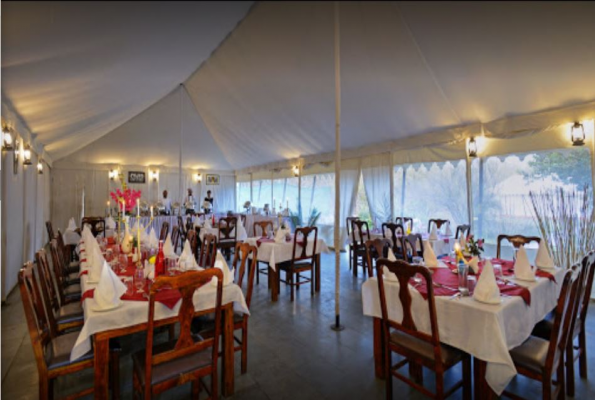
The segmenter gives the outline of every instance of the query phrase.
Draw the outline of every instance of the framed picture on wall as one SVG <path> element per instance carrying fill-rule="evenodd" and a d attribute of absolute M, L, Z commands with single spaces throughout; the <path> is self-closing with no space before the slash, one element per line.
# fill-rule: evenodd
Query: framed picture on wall
<path fill-rule="evenodd" d="M 206 185 L 219 185 L 220 183 L 220 177 L 219 175 L 211 174 L 207 174 L 206 177 Z"/>
<path fill-rule="evenodd" d="M 128 183 L 131 184 L 144 184 L 146 183 L 146 179 L 145 172 L 141 171 L 129 171 L 128 174 Z"/>

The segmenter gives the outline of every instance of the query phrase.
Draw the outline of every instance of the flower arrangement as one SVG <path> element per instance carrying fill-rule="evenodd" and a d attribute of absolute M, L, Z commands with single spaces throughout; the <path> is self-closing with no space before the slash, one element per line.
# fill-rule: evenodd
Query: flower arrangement
<path fill-rule="evenodd" d="M 475 256 L 479 257 L 484 250 L 484 239 L 478 239 L 476 240 L 473 235 L 470 235 L 467 240 L 465 248 L 465 252 L 473 256 Z"/>
<path fill-rule="evenodd" d="M 132 212 L 137 203 L 137 199 L 141 199 L 141 191 L 128 188 L 124 180 L 123 174 L 121 172 L 119 176 L 122 188 L 112 192 L 110 192 L 110 196 L 116 203 L 120 208 L 120 204 L 124 203 L 125 212 Z"/>

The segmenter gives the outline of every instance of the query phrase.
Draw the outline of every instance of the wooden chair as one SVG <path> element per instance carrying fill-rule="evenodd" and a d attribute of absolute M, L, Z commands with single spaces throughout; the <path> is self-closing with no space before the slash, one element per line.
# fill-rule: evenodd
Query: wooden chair
<path fill-rule="evenodd" d="M 196 261 L 198 262 L 199 258 L 198 235 L 197 237 L 196 231 L 192 229 L 187 232 L 187 241 L 189 242 L 191 250 Z"/>
<path fill-rule="evenodd" d="M 383 239 L 377 238 L 373 240 L 369 240 L 365 242 L 367 263 L 368 277 L 373 277 L 373 272 L 375 268 L 376 262 L 379 258 L 388 258 L 388 251 L 391 247 L 391 244 L 389 240 L 385 238 Z"/>
<path fill-rule="evenodd" d="M 548 340 L 535 336 L 531 336 L 523 343 L 510 351 L 517 373 L 542 383 L 542 399 L 564 398 L 565 388 L 564 357 L 570 338 L 570 334 L 576 315 L 576 303 L 580 300 L 578 294 L 580 290 L 579 272 L 575 270 L 567 270 L 564 276 L 561 290 L 556 308 L 550 336 Z M 505 391 L 503 394 L 512 398 L 521 398 L 515 394 Z M 556 384 L 556 388 L 552 394 L 552 383 Z M 556 373 L 556 382 L 554 382 L 554 373 Z"/>
<path fill-rule="evenodd" d="M 160 231 L 159 238 L 160 241 L 165 241 L 169 232 L 169 222 L 165 221 L 162 224 Z"/>
<path fill-rule="evenodd" d="M 471 226 L 469 225 L 460 225 L 456 227 L 455 235 L 455 239 L 459 239 L 459 237 L 464 237 L 466 240 L 469 236 L 471 231 Z"/>
<path fill-rule="evenodd" d="M 591 252 L 583 258 L 581 270 L 579 277 L 579 289 L 576 307 L 576 318 L 566 351 L 565 357 L 566 365 L 566 394 L 571 397 L 574 397 L 575 384 L 574 371 L 574 365 L 577 359 L 579 360 L 579 369 L 581 378 L 586 379 L 587 377 L 586 333 L 585 328 L 585 322 L 587 315 L 595 270 L 595 252 Z M 535 326 L 532 335 L 545 339 L 549 339 L 553 328 L 553 318 L 546 318 Z"/>
<path fill-rule="evenodd" d="M 150 288 L 148 323 L 146 344 L 144 349 L 132 355 L 133 363 L 133 383 L 135 392 L 140 394 L 142 398 L 148 399 L 171 388 L 192 381 L 192 397 L 198 399 L 201 388 L 205 388 L 211 399 L 217 399 L 217 369 L 219 342 L 221 331 L 222 282 L 223 278 L 222 270 L 212 268 L 204 271 L 189 271 L 175 277 L 161 276 L 157 278 Z M 165 287 L 180 291 L 182 297 L 178 315 L 164 320 L 155 321 L 155 295 Z M 193 301 L 195 291 L 210 283 L 213 277 L 218 278 L 214 311 L 213 309 L 196 312 Z M 206 339 L 191 333 L 192 318 L 215 311 L 214 336 Z M 153 346 L 155 327 L 179 323 L 180 333 L 177 339 Z M 210 389 L 202 382 L 202 378 L 210 376 Z"/>
<path fill-rule="evenodd" d="M 392 223 L 382 223 L 382 229 L 383 237 L 386 239 L 390 239 L 392 246 L 391 246 L 394 254 L 396 258 L 403 258 L 403 243 L 402 239 L 405 235 L 405 230 L 403 225 Z M 389 232 L 389 238 L 387 238 L 387 234 L 386 230 L 390 231 Z"/>
<path fill-rule="evenodd" d="M 41 249 L 36 253 L 37 271 L 37 275 L 38 279 L 41 283 L 41 292 L 47 313 L 48 321 L 51 330 L 55 333 L 62 332 L 73 328 L 82 327 L 84 320 L 83 309 L 79 301 L 75 301 L 62 305 L 60 304 L 51 274 L 45 250 Z"/>
<path fill-rule="evenodd" d="M 180 235 L 179 228 L 178 226 L 174 226 L 172 229 L 171 239 L 174 252 L 177 252 L 180 241 Z"/>
<path fill-rule="evenodd" d="M 266 237 L 269 230 L 269 226 L 271 231 L 274 231 L 274 226 L 272 221 L 270 220 L 266 220 L 264 221 L 258 221 L 254 222 L 253 227 L 253 236 L 256 237 L 260 236 L 262 237 Z M 257 227 L 261 228 L 260 229 L 261 234 L 259 236 L 258 234 Z"/>
<path fill-rule="evenodd" d="M 294 301 L 296 287 L 298 291 L 300 285 L 310 283 L 312 297 L 314 294 L 314 269 L 316 260 L 316 252 L 318 233 L 318 227 L 303 227 L 301 228 L 296 228 L 293 240 L 292 259 L 288 262 L 277 264 L 278 273 L 277 274 L 277 287 L 280 287 L 279 282 L 283 282 L 291 287 L 291 301 Z M 308 247 L 311 236 L 313 234 L 312 250 L 311 254 L 308 254 Z M 304 278 L 301 274 L 310 271 L 310 278 Z M 284 271 L 286 276 L 285 280 L 281 280 L 281 270 Z M 300 280 L 302 278 L 305 280 Z"/>
<path fill-rule="evenodd" d="M 231 250 L 236 248 L 235 247 L 238 242 L 237 239 L 237 223 L 238 219 L 234 216 L 229 217 L 224 217 L 219 219 L 218 224 L 218 245 L 220 250 L 225 254 L 227 259 L 229 259 L 231 254 Z"/>
<path fill-rule="evenodd" d="M 353 275 L 357 277 L 358 271 L 358 266 L 362 267 L 365 277 L 366 265 L 366 256 L 365 241 L 369 239 L 370 235 L 368 223 L 365 221 L 357 219 L 359 220 L 352 220 L 352 227 L 351 225 L 352 233 L 353 257 L 352 261 Z M 361 257 L 361 263 L 359 262 Z"/>
<path fill-rule="evenodd" d="M 48 220 L 45 224 L 48 235 L 48 242 L 55 237 L 55 235 L 53 227 L 52 222 Z"/>
<path fill-rule="evenodd" d="M 181 239 L 182 247 L 186 240 L 186 238 L 187 232 L 186 232 L 184 223 L 183 218 L 182 216 L 178 215 L 177 219 L 180 238 Z"/>
<path fill-rule="evenodd" d="M 420 234 L 411 234 L 403 236 L 403 258 L 411 262 L 413 256 L 423 257 L 424 252 L 423 247 L 424 249 L 423 239 Z"/>
<path fill-rule="evenodd" d="M 427 268 L 420 266 L 415 266 L 399 260 L 392 262 L 386 259 L 379 259 L 376 266 L 382 316 L 382 324 L 385 353 L 386 395 L 387 399 L 393 399 L 392 380 L 393 376 L 403 381 L 431 398 L 440 399 L 446 398 L 462 387 L 464 399 L 471 399 L 471 357 L 467 354 L 450 346 L 440 343 L 439 329 L 437 319 L 431 273 Z M 412 299 L 408 284 L 417 273 L 425 282 L 428 290 L 426 303 L 428 307 L 431 330 L 431 334 L 423 333 L 417 329 L 412 312 Z M 403 312 L 403 320 L 399 322 L 389 319 L 387 300 L 384 288 L 384 274 L 382 269 L 386 266 L 390 272 L 395 274 L 399 282 L 399 297 Z M 434 371 L 436 378 L 436 394 L 431 392 L 423 386 L 423 380 L 416 382 L 398 372 L 398 369 L 409 363 L 416 367 L 422 366 Z M 462 372 L 463 378 L 447 391 L 444 387 L 444 374 L 448 369 L 462 362 Z M 399 354 L 406 359 L 392 365 L 392 352 Z"/>
<path fill-rule="evenodd" d="M 406 233 L 406 229 L 405 228 L 408 222 L 410 224 L 409 226 L 412 230 L 413 228 L 413 218 L 407 217 L 396 217 L 395 222 L 403 226 Z"/>
<path fill-rule="evenodd" d="M 428 232 L 431 232 L 431 227 L 432 223 L 435 223 L 438 230 L 440 230 L 443 225 L 449 223 L 449 220 L 445 219 L 430 219 L 428 223 Z"/>
<path fill-rule="evenodd" d="M 63 235 L 59 229 L 55 239 L 57 240 L 58 248 L 62 251 L 65 269 L 68 274 L 77 274 L 69 277 L 69 280 L 78 280 L 78 274 L 80 271 L 80 262 L 73 259 L 74 250 L 77 246 L 66 246 L 64 242 Z"/>
<path fill-rule="evenodd" d="M 85 369 L 94 367 L 93 351 L 90 351 L 75 361 L 70 362 L 70 354 L 79 335 L 78 331 L 60 334 L 53 329 L 46 317 L 46 312 L 39 289 L 34 276 L 32 263 L 28 261 L 20 271 L 18 276 L 20 293 L 37 367 L 39 379 L 39 400 L 54 399 L 54 392 L 53 383 L 56 378 L 78 372 Z M 114 397 L 119 397 L 119 386 L 118 382 L 119 370 L 119 348 L 111 347 L 110 372 Z M 95 389 L 91 387 L 68 397 L 73 398 L 91 395 Z"/>
<path fill-rule="evenodd" d="M 217 253 L 217 237 L 213 234 L 205 234 L 203 238 L 201 250 L 199 259 L 198 263 L 200 267 L 207 268 L 212 268 L 215 264 Z"/>
<path fill-rule="evenodd" d="M 236 284 L 242 288 L 245 276 L 246 282 L 245 297 L 247 306 L 250 310 L 252 293 L 254 284 L 254 278 L 256 270 L 257 248 L 246 243 L 237 243 L 233 264 L 237 275 Z M 248 322 L 249 314 L 234 313 L 234 330 L 241 330 L 241 338 L 233 337 L 238 346 L 234 347 L 234 352 L 241 351 L 241 374 L 247 373 L 248 339 Z M 204 337 L 211 337 L 214 333 L 214 320 L 211 318 L 201 322 L 200 335 Z"/>
<path fill-rule="evenodd" d="M 517 249 L 529 243 L 534 242 L 541 243 L 541 237 L 534 237 L 519 235 L 508 235 L 502 234 L 497 237 L 497 249 L 496 258 L 501 258 L 501 245 L 502 241 L 507 240 L 512 244 L 515 249 Z"/>
<path fill-rule="evenodd" d="M 86 224 L 90 225 L 90 229 L 94 237 L 101 233 L 106 237 L 106 225 L 104 217 L 84 217 L 81 222 L 81 230 Z"/>
<path fill-rule="evenodd" d="M 352 226 L 352 221 L 357 220 L 360 218 L 358 217 L 347 217 L 346 219 L 346 223 L 347 237 L 349 241 L 348 249 L 349 253 L 349 265 L 350 271 L 352 268 L 352 262 L 354 249 L 354 245 L 352 241 L 351 242 L 352 234 L 351 236 Z"/>
<path fill-rule="evenodd" d="M 71 302 L 80 300 L 81 294 L 81 288 L 79 283 L 68 284 L 68 283 L 65 277 L 65 271 L 60 252 L 58 248 L 56 239 L 53 239 L 50 244 L 51 255 L 52 259 L 52 266 L 60 300 L 60 304 L 64 305 Z"/>
<path fill-rule="evenodd" d="M 187 215 L 186 222 L 186 226 L 185 228 L 186 232 L 189 232 L 190 230 L 194 230 L 194 225 L 192 217 L 192 215 L 188 216 Z"/>

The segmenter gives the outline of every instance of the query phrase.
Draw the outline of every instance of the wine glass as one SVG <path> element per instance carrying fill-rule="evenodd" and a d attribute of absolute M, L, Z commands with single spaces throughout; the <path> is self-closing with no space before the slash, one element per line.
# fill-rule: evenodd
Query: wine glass
<path fill-rule="evenodd" d="M 145 279 L 144 272 L 142 268 L 137 268 L 135 269 L 133 278 L 135 287 L 137 288 L 137 293 L 144 293 L 143 289 L 145 284 Z"/>
<path fill-rule="evenodd" d="M 128 265 L 128 258 L 126 254 L 122 253 L 121 252 L 118 259 L 120 268 L 120 272 L 123 273 L 126 271 L 127 263 Z"/>

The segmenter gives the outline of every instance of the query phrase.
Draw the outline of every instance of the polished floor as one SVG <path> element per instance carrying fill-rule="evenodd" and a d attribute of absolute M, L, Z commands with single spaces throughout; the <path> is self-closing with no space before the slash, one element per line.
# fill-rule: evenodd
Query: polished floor
<path fill-rule="evenodd" d="M 341 317 L 346 329 L 338 334 L 328 328 L 334 322 L 334 255 L 323 255 L 322 292 L 312 298 L 308 286 L 303 286 L 294 303 L 289 302 L 289 292 L 282 291 L 279 302 L 272 303 L 265 283 L 255 286 L 250 323 L 248 374 L 239 374 L 239 354 L 236 355 L 236 393 L 232 399 L 384 399 L 384 382 L 375 378 L 373 369 L 372 344 L 372 320 L 362 314 L 360 288 L 364 278 L 353 278 L 348 269 L 347 257 L 343 253 L 341 272 Z M 13 291 L 1 309 L 2 379 L 2 399 L 37 399 L 37 371 L 18 291 Z M 577 379 L 576 399 L 595 399 L 595 306 L 591 306 L 588 321 L 589 335 L 589 380 Z M 144 346 L 144 336 L 139 335 L 123 338 L 124 352 L 121 363 L 121 392 L 124 399 L 132 399 L 132 364 L 129 353 Z M 57 393 L 62 396 L 75 390 L 92 385 L 92 373 L 88 371 L 59 381 L 56 386 Z M 522 378 L 516 378 L 510 387 L 527 399 L 541 399 L 540 385 Z M 426 397 L 395 379 L 395 398 L 421 399 Z M 183 386 L 158 397 L 164 399 L 190 398 L 190 386 Z M 427 385 L 433 385 L 432 374 L 427 371 L 425 379 Z M 460 369 L 456 368 L 447 378 L 458 379 Z M 459 392 L 451 398 L 461 398 Z"/>

